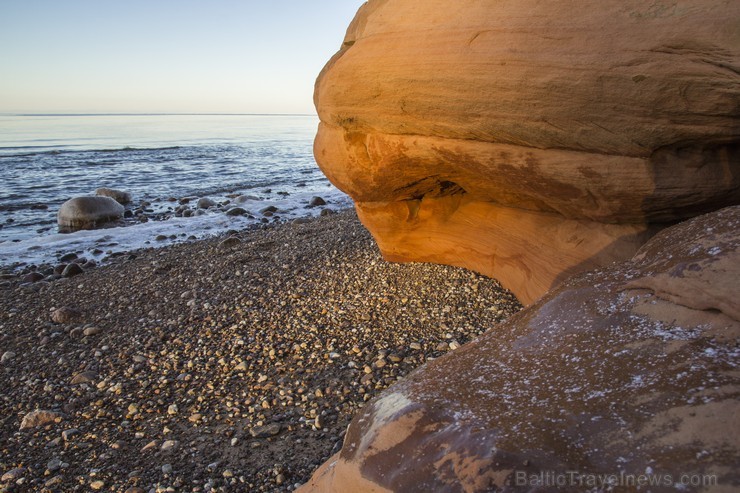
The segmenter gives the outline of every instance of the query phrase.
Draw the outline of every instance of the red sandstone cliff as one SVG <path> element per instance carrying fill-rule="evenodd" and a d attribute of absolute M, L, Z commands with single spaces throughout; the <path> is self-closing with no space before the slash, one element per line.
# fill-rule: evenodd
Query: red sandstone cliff
<path fill-rule="evenodd" d="M 328 178 L 355 199 L 358 213 L 388 259 L 426 261 L 461 265 L 497 278 L 525 303 L 531 303 L 568 275 L 630 257 L 655 231 L 670 223 L 740 201 L 740 38 L 737 33 L 740 6 L 737 2 L 696 0 L 667 3 L 610 1 L 587 4 L 564 2 L 459 0 L 372 0 L 359 9 L 340 50 L 325 67 L 316 83 L 315 100 L 321 122 L 315 145 L 315 157 Z"/>

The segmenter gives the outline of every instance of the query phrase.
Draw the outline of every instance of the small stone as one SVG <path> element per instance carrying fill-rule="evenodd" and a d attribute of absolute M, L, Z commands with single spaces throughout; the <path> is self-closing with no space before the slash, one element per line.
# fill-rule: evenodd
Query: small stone
<path fill-rule="evenodd" d="M 152 440 L 143 447 L 142 446 L 141 452 L 155 448 L 157 446 L 157 442 L 156 440 Z"/>
<path fill-rule="evenodd" d="M 280 431 L 281 427 L 279 423 L 272 423 L 263 426 L 259 426 L 253 427 L 250 431 L 251 435 L 255 438 L 265 438 L 277 435 Z"/>
<path fill-rule="evenodd" d="M 146 493 L 145 490 L 139 487 L 132 486 L 127 489 L 126 489 L 124 493 Z"/>
<path fill-rule="evenodd" d="M 246 210 L 240 207 L 235 207 L 233 208 L 228 210 L 226 213 L 227 216 L 238 216 L 247 214 Z"/>
<path fill-rule="evenodd" d="M 83 330 L 83 335 L 86 336 L 93 336 L 98 334 L 102 332 L 102 329 L 98 327 L 94 326 L 90 327 L 88 327 Z"/>
<path fill-rule="evenodd" d="M 261 211 L 258 211 L 264 215 L 268 213 L 273 213 L 278 211 L 278 208 L 274 206 L 268 206 L 266 207 L 259 210 Z"/>
<path fill-rule="evenodd" d="M 45 448 L 53 448 L 59 446 L 61 442 L 61 437 L 56 437 L 48 442 L 45 446 Z"/>
<path fill-rule="evenodd" d="M 205 197 L 201 198 L 197 201 L 197 208 L 202 209 L 207 209 L 211 207 L 217 206 L 216 202 L 209 198 Z"/>
<path fill-rule="evenodd" d="M 80 430 L 79 430 L 75 428 L 71 428 L 71 429 L 64 430 L 62 433 L 62 438 L 64 441 L 68 441 L 74 436 L 80 433 Z"/>
<path fill-rule="evenodd" d="M 18 467 L 10 470 L 4 473 L 0 479 L 0 481 L 5 482 L 14 482 L 18 479 L 25 473 L 26 469 L 22 467 Z"/>
<path fill-rule="evenodd" d="M 203 415 L 199 413 L 195 413 L 190 416 L 189 416 L 188 420 L 193 423 L 195 423 L 201 420 L 202 416 Z"/>
<path fill-rule="evenodd" d="M 179 445 L 179 441 L 175 440 L 168 440 L 164 441 L 160 449 L 161 451 L 166 452 L 173 451 L 177 449 Z"/>
<path fill-rule="evenodd" d="M 82 317 L 82 313 L 78 310 L 74 308 L 70 307 L 61 307 L 53 312 L 51 318 L 54 323 L 66 324 L 74 322 L 78 320 Z"/>
<path fill-rule="evenodd" d="M 162 472 L 165 474 L 171 474 L 173 471 L 173 466 L 170 464 L 164 464 L 161 468 Z"/>
<path fill-rule="evenodd" d="M 417 342 L 413 342 L 409 344 L 409 348 L 413 350 L 421 350 L 422 348 L 421 344 L 420 344 Z"/>
<path fill-rule="evenodd" d="M 23 417 L 20 426 L 20 430 L 42 426 L 58 421 L 62 418 L 60 414 L 52 411 L 42 410 L 36 410 L 30 412 Z"/>
<path fill-rule="evenodd" d="M 74 385 L 94 382 L 98 377 L 97 373 L 93 371 L 84 371 L 86 372 L 81 372 L 74 375 L 70 382 L 70 384 Z"/>
<path fill-rule="evenodd" d="M 66 278 L 73 277 L 84 273 L 83 269 L 76 263 L 70 263 L 63 270 L 61 275 Z"/>
<path fill-rule="evenodd" d="M 437 351 L 445 351 L 449 349 L 449 347 L 448 343 L 444 342 L 439 342 L 441 343 L 438 343 L 435 349 Z"/>
<path fill-rule="evenodd" d="M 176 415 L 178 412 L 178 408 L 177 404 L 173 404 L 169 406 L 167 411 L 169 415 Z"/>
<path fill-rule="evenodd" d="M 318 196 L 313 196 L 315 197 L 312 197 L 309 203 L 309 207 L 314 207 L 326 205 L 326 203 L 324 199 Z"/>
<path fill-rule="evenodd" d="M 230 236 L 219 243 L 219 247 L 224 248 L 230 248 L 241 244 L 243 242 L 238 237 L 234 236 Z"/>
<path fill-rule="evenodd" d="M 460 346 L 460 345 L 457 341 L 453 341 L 449 343 L 449 348 L 452 350 L 458 349 Z"/>
<path fill-rule="evenodd" d="M 63 482 L 63 476 L 61 475 L 56 475 L 44 483 L 44 487 L 51 488 L 55 486 L 61 485 Z"/>
<path fill-rule="evenodd" d="M 105 485 L 104 481 L 100 480 L 96 480 L 90 483 L 90 487 L 94 490 L 98 490 L 102 489 Z"/>
<path fill-rule="evenodd" d="M 44 279 L 43 275 L 37 272 L 30 272 L 21 278 L 21 282 L 24 283 L 34 283 L 40 281 Z"/>
<path fill-rule="evenodd" d="M 234 476 L 233 472 L 227 469 L 228 470 L 224 470 L 222 474 L 223 477 L 229 479 L 227 478 L 231 478 Z"/>
<path fill-rule="evenodd" d="M 4 364 L 8 363 L 13 359 L 15 358 L 16 354 L 15 352 L 11 351 L 5 351 L 0 358 L 0 364 Z"/>
<path fill-rule="evenodd" d="M 60 262 L 67 263 L 72 261 L 78 259 L 78 255 L 76 253 L 70 252 L 60 257 L 59 260 Z"/>
<path fill-rule="evenodd" d="M 60 469 L 62 464 L 61 460 L 57 458 L 53 458 L 47 463 L 46 468 L 49 472 L 54 472 Z"/>
<path fill-rule="evenodd" d="M 242 203 L 250 201 L 259 201 L 260 199 L 261 198 L 251 195 L 239 195 L 233 200 L 238 203 Z"/>
<path fill-rule="evenodd" d="M 248 364 L 245 362 L 240 362 L 239 364 L 235 366 L 234 370 L 237 371 L 247 371 L 248 369 Z"/>

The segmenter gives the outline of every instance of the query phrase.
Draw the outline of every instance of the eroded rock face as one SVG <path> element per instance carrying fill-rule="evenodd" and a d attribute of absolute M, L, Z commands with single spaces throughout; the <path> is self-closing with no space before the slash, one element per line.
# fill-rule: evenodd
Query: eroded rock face
<path fill-rule="evenodd" d="M 63 203 L 57 215 L 57 219 L 60 231 L 65 232 L 74 231 L 84 229 L 93 229 L 107 222 L 122 218 L 125 208 L 112 198 L 104 196 L 85 196 L 71 199 Z"/>
<path fill-rule="evenodd" d="M 557 2 L 517 1 L 370 0 L 362 7 L 349 28 L 341 50 L 330 60 L 317 81 L 314 99 L 322 122 L 315 143 L 315 158 L 331 181 L 354 198 L 361 218 L 388 259 L 430 261 L 464 266 L 497 278 L 527 304 L 570 275 L 629 257 L 657 230 L 669 223 L 740 202 L 740 43 L 736 35 L 740 6 L 737 2 L 693 0 L 664 4 L 610 0 L 577 7 Z"/>
<path fill-rule="evenodd" d="M 650 491 L 676 491 L 684 474 L 688 479 L 705 476 L 706 490 L 689 483 L 684 491 L 730 491 L 740 486 L 740 352 L 736 343 L 740 337 L 740 207 L 732 207 L 667 228 L 640 249 L 631 260 L 573 277 L 516 316 L 454 352 L 428 363 L 366 406 L 350 425 L 341 452 L 321 467 L 301 492 L 422 491 L 557 491 L 537 482 L 578 471 L 584 481 L 596 474 L 622 482 L 646 473 L 663 482 Z M 561 491 L 587 491 L 589 485 L 566 483 Z"/>

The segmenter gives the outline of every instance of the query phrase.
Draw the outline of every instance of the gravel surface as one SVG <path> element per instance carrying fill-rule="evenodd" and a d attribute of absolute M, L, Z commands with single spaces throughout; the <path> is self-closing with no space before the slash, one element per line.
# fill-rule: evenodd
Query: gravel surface
<path fill-rule="evenodd" d="M 5 273 L 0 285 L 0 491 L 114 491 L 118 492 L 203 491 L 289 491 L 307 480 L 313 471 L 339 448 L 350 419 L 364 403 L 426 361 L 452 351 L 521 308 L 515 298 L 494 280 L 457 268 L 424 264 L 392 264 L 382 260 L 372 239 L 351 210 L 334 215 L 275 226 L 197 242 L 135 252 L 69 277 Z"/>

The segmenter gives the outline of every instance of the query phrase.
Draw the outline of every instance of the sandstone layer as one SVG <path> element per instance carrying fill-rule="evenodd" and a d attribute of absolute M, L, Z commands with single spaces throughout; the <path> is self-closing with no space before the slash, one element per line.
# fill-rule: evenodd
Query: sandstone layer
<path fill-rule="evenodd" d="M 57 220 L 60 231 L 65 232 L 74 231 L 84 229 L 93 229 L 107 222 L 122 218 L 125 208 L 111 197 L 103 196 L 84 196 L 82 197 L 76 197 L 63 203 L 57 215 Z"/>
<path fill-rule="evenodd" d="M 650 491 L 735 491 L 740 485 L 740 386 L 738 339 L 740 335 L 740 207 L 732 207 L 667 228 L 642 247 L 631 260 L 575 276 L 517 315 L 454 352 L 425 365 L 366 406 L 351 423 L 341 451 L 321 467 L 302 491 L 335 492 L 435 491 L 440 492 L 525 491 L 606 491 L 609 484 L 577 484 L 595 477 L 606 478 L 624 491 L 639 490 L 628 482 L 643 475 L 661 482 Z M 554 488 L 537 482 L 562 476 L 574 478 Z M 681 484 L 684 480 L 704 483 Z"/>
<path fill-rule="evenodd" d="M 740 202 L 740 43 L 737 33 L 740 4 L 726 0 L 687 0 L 667 4 L 608 0 L 584 6 L 561 2 L 461 0 L 457 1 L 371 0 L 362 7 L 349 28 L 341 49 L 330 61 L 317 79 L 315 101 L 321 121 L 314 149 L 318 163 L 331 181 L 354 199 L 362 221 L 375 236 L 386 259 L 440 262 L 464 266 L 497 278 L 528 304 L 569 275 L 630 257 L 655 231 L 670 223 Z"/>

